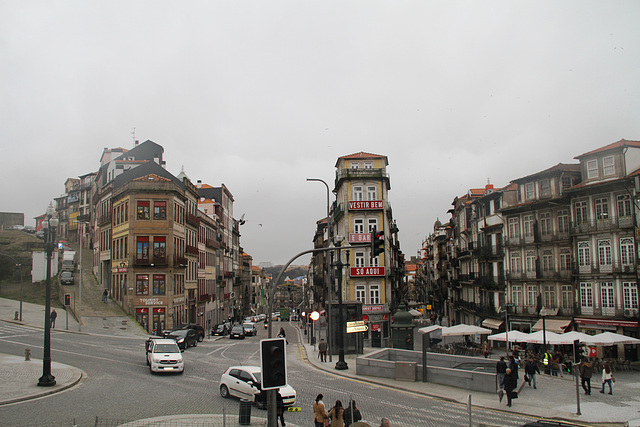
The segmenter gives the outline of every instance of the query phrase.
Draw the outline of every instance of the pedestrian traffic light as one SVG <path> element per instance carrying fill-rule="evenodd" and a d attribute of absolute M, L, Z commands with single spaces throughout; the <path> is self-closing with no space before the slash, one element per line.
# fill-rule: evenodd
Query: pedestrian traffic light
<path fill-rule="evenodd" d="M 371 233 L 371 257 L 372 259 L 382 253 L 384 253 L 385 248 L 384 235 L 384 231 L 377 231 L 375 228 Z"/>
<path fill-rule="evenodd" d="M 574 363 L 580 363 L 582 359 L 584 350 L 583 351 L 584 344 L 580 343 L 580 341 L 578 340 L 574 340 L 573 345 Z"/>
<path fill-rule="evenodd" d="M 285 349 L 286 343 L 286 338 L 277 338 L 275 339 L 264 339 L 260 341 L 261 346 L 260 351 L 262 382 L 261 386 L 263 390 L 275 389 L 283 387 L 287 384 L 286 353 Z"/>
<path fill-rule="evenodd" d="M 64 294 L 64 305 L 66 306 L 70 306 L 71 301 L 70 294 Z"/>

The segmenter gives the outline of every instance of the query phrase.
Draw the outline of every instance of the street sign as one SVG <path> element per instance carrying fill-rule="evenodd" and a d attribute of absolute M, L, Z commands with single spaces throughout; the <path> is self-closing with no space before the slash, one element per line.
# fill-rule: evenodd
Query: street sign
<path fill-rule="evenodd" d="M 368 326 L 366 325 L 357 325 L 359 326 L 355 326 L 347 327 L 347 333 L 365 332 L 368 330 Z"/>
<path fill-rule="evenodd" d="M 288 407 L 288 412 L 301 412 L 301 407 Z"/>
<path fill-rule="evenodd" d="M 352 327 L 361 326 L 365 325 L 365 321 L 348 321 L 346 325 L 348 327 L 346 328 Z"/>

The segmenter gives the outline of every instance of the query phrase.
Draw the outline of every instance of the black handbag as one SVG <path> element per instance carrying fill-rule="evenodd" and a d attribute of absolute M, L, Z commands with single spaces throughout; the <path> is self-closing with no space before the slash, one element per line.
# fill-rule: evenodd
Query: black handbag
<path fill-rule="evenodd" d="M 518 392 L 514 390 L 514 391 L 511 392 L 511 399 L 517 399 L 518 397 Z"/>

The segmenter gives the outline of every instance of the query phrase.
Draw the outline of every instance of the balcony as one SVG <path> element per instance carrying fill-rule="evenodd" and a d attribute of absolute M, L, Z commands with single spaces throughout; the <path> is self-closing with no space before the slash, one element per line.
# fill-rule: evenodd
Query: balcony
<path fill-rule="evenodd" d="M 481 276 L 476 280 L 476 284 L 478 284 L 482 288 L 488 290 L 503 290 L 505 286 L 505 280 L 504 276 L 488 276 Z"/>
<path fill-rule="evenodd" d="M 604 218 L 576 223 L 575 222 L 571 224 L 571 231 L 573 235 L 580 234 L 627 229 L 634 229 L 633 217 L 618 217 L 616 218 Z"/>
<path fill-rule="evenodd" d="M 139 267 L 157 267 L 162 268 L 168 266 L 168 262 L 166 257 L 155 257 L 151 259 L 147 258 L 138 258 L 134 259 L 134 266 Z"/>
<path fill-rule="evenodd" d="M 185 250 L 186 253 L 190 255 L 193 255 L 198 256 L 199 254 L 198 248 L 194 246 L 186 245 Z"/>
<path fill-rule="evenodd" d="M 207 238 L 205 242 L 205 245 L 213 249 L 217 249 L 221 246 L 220 245 L 216 240 Z"/>
<path fill-rule="evenodd" d="M 174 259 L 174 266 L 187 266 L 188 262 L 187 258 L 183 256 L 175 256 Z"/>
<path fill-rule="evenodd" d="M 196 215 L 189 213 L 186 214 L 186 219 L 187 223 L 193 226 L 198 227 L 199 227 L 200 223 L 200 221 L 197 217 Z"/>
<path fill-rule="evenodd" d="M 388 174 L 386 174 L 385 169 L 378 168 L 360 169 L 356 169 L 347 168 L 336 171 L 335 186 L 338 188 L 341 181 L 347 179 L 357 179 L 378 178 L 389 179 Z"/>
<path fill-rule="evenodd" d="M 110 210 L 109 212 L 99 215 L 98 214 L 97 220 L 98 226 L 105 225 L 108 223 L 110 224 L 112 219 L 112 214 Z"/>
<path fill-rule="evenodd" d="M 504 248 L 502 244 L 494 246 L 485 245 L 477 247 L 474 252 L 477 257 L 483 259 L 498 258 L 502 258 L 504 255 Z"/>

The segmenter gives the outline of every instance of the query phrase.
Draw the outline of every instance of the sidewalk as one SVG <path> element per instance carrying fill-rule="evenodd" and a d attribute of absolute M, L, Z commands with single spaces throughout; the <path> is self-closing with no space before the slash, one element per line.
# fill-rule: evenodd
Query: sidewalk
<path fill-rule="evenodd" d="M 430 383 L 400 381 L 384 378 L 356 375 L 356 355 L 345 355 L 345 361 L 348 366 L 348 370 L 335 370 L 338 357 L 334 355 L 331 362 L 321 363 L 318 357 L 317 346 L 312 346 L 307 342 L 309 338 L 297 328 L 305 359 L 315 367 L 332 374 L 343 376 L 383 386 L 461 403 L 467 404 L 470 394 L 474 406 L 527 415 L 532 417 L 562 420 L 578 423 L 597 424 L 612 426 L 640 426 L 640 372 L 615 372 L 616 381 L 613 395 L 599 393 L 600 384 L 599 373 L 592 378 L 592 395 L 586 396 L 580 387 L 580 402 L 581 416 L 576 415 L 577 410 L 575 380 L 573 376 L 555 377 L 544 375 L 537 375 L 537 389 L 527 386 L 520 378 L 518 385 L 521 389 L 519 398 L 514 401 L 512 409 L 506 406 L 506 398 L 500 403 L 497 394 L 472 391 L 448 386 Z M 364 354 L 378 349 L 364 348 Z"/>

